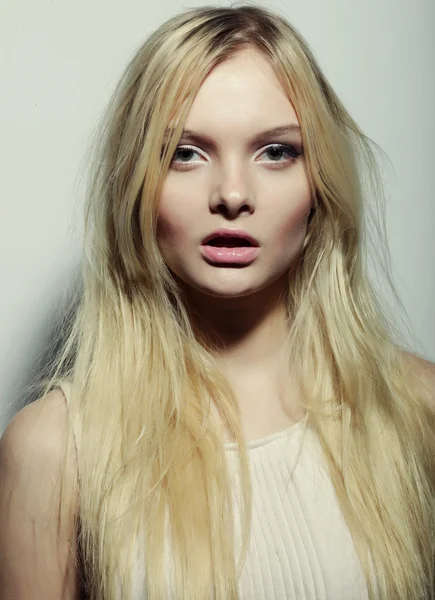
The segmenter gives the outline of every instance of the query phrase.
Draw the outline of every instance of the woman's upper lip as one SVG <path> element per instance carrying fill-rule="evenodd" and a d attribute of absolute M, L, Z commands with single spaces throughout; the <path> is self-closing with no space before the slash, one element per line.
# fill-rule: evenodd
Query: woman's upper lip
<path fill-rule="evenodd" d="M 251 243 L 254 246 L 259 246 L 259 242 L 251 235 L 244 231 L 240 229 L 236 229 L 220 228 L 208 235 L 202 240 L 202 244 L 205 244 L 209 241 L 214 238 L 222 238 L 226 237 L 231 238 L 237 238 L 244 239 Z"/>

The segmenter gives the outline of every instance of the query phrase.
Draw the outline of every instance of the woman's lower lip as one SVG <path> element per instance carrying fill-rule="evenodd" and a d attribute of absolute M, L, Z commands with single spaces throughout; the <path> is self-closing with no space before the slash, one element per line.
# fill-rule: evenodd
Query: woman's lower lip
<path fill-rule="evenodd" d="M 204 257 L 215 263 L 238 264 L 244 264 L 252 262 L 260 253 L 260 247 L 251 246 L 243 247 L 220 247 L 203 244 L 205 245 L 201 245 L 201 251 Z"/>

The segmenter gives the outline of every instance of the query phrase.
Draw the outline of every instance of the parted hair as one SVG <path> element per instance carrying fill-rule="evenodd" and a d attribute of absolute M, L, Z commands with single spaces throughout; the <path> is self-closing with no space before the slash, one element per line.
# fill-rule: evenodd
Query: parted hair
<path fill-rule="evenodd" d="M 435 426 L 433 413 L 404 357 L 406 344 L 369 269 L 383 276 L 382 285 L 398 300 L 392 279 L 385 232 L 383 184 L 374 142 L 365 135 L 339 100 L 302 35 L 281 14 L 249 4 L 227 7 L 206 6 L 182 11 L 156 29 L 135 52 L 109 102 L 93 144 L 86 199 L 83 268 L 75 298 L 77 310 L 62 323 L 63 346 L 41 381 L 44 393 L 66 382 L 70 385 L 68 451 L 76 451 L 79 504 L 77 527 L 84 587 L 92 600 L 134 599 L 136 560 L 144 560 L 144 581 L 139 582 L 150 600 L 167 599 L 167 565 L 173 573 L 173 597 L 179 600 L 238 599 L 238 578 L 248 549 L 252 508 L 252 494 L 247 452 L 234 393 L 215 361 L 213 350 L 195 331 L 180 287 L 158 251 L 157 222 L 160 191 L 194 97 L 210 70 L 246 46 L 257 49 L 267 58 L 295 110 L 301 127 L 306 169 L 314 206 L 301 252 L 289 274 L 286 301 L 288 324 L 286 358 L 297 370 L 307 416 L 306 424 L 318 437 L 340 505 L 365 573 L 370 599 L 398 600 L 434 600 L 435 514 Z M 239 473 L 243 494 L 241 554 L 235 554 L 230 480 L 219 418 L 223 420 L 240 449 Z"/>

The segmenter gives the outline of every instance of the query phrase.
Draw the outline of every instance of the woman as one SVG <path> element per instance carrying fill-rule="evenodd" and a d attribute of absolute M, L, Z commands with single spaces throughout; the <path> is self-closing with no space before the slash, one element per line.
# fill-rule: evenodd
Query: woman
<path fill-rule="evenodd" d="M 136 53 L 116 91 L 101 130 L 89 194 L 83 288 L 70 335 L 39 400 L 20 412 L 8 427 L 1 444 L 0 583 L 10 598 L 177 599 L 293 598 L 418 600 L 434 598 L 435 503 L 434 365 L 405 352 L 368 279 L 363 228 L 379 180 L 371 144 L 346 111 L 321 72 L 305 41 L 283 18 L 265 9 L 246 6 L 235 8 L 205 7 L 186 11 L 161 26 Z M 373 183 L 366 196 L 363 180 Z M 375 260 L 384 260 L 385 246 Z"/>

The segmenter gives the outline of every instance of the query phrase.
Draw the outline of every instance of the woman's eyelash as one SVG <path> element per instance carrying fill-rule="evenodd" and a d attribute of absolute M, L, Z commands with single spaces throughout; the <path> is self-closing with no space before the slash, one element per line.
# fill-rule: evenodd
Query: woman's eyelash
<path fill-rule="evenodd" d="M 288 144 L 272 144 L 270 145 L 264 149 L 262 153 L 271 151 L 285 152 L 289 153 L 291 158 L 294 159 L 301 155 L 301 152 L 297 150 L 292 146 Z M 276 161 L 271 161 L 274 162 Z"/>
<path fill-rule="evenodd" d="M 292 162 L 296 160 L 301 154 L 294 146 L 287 144 L 279 143 L 274 144 L 270 144 L 269 146 L 265 147 L 260 156 L 266 152 L 277 151 L 280 153 L 284 152 L 289 154 L 289 160 Z M 192 147 L 187 145 L 181 145 L 176 148 L 172 160 L 174 162 L 177 155 L 182 152 L 186 152 L 196 154 L 201 154 Z M 287 161 L 280 161 L 272 160 L 268 162 L 275 163 L 281 163 Z M 193 161 L 181 161 L 181 164 L 189 164 Z"/>

